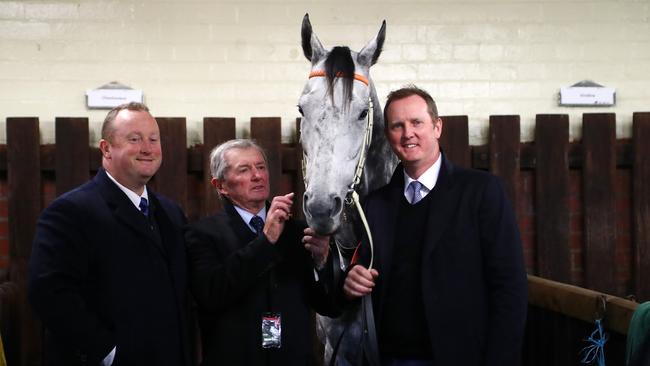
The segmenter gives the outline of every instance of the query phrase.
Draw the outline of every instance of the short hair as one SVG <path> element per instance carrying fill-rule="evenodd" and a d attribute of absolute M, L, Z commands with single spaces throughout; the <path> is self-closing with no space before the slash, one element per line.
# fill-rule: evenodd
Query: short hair
<path fill-rule="evenodd" d="M 101 131 L 101 135 L 102 139 L 109 140 L 112 135 L 114 128 L 114 122 L 116 118 L 120 111 L 124 110 L 137 111 L 141 111 L 149 113 L 149 108 L 145 104 L 137 102 L 129 102 L 117 106 L 110 110 L 104 120 Z"/>
<path fill-rule="evenodd" d="M 415 95 L 420 96 L 426 103 L 428 112 L 433 122 L 439 117 L 437 107 L 435 102 L 429 93 L 422 89 L 412 84 L 393 91 L 387 96 L 387 100 L 384 107 L 384 124 L 386 129 L 388 125 L 387 111 L 391 103 L 397 100 L 409 97 Z"/>
<path fill-rule="evenodd" d="M 257 144 L 254 140 L 248 139 L 233 139 L 220 144 L 211 150 L 210 157 L 210 169 L 212 177 L 216 179 L 223 180 L 227 169 L 229 168 L 228 163 L 225 158 L 225 154 L 232 149 L 247 149 L 254 148 L 260 152 L 266 165 L 268 166 L 268 160 L 264 149 Z"/>

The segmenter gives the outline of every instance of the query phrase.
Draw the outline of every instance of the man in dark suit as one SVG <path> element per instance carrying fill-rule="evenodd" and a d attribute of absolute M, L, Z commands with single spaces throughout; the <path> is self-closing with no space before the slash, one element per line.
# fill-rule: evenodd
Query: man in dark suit
<path fill-rule="evenodd" d="M 102 167 L 91 181 L 59 197 L 42 213 L 38 223 L 30 262 L 29 285 L 29 298 L 45 329 L 45 365 L 74 365 L 190 365 L 186 312 L 187 265 L 182 230 L 186 218 L 179 206 L 147 189 L 146 184 L 162 164 L 159 127 L 145 105 L 138 103 L 120 105 L 109 112 L 102 127 L 102 138 L 99 145 L 102 155 Z"/>
<path fill-rule="evenodd" d="M 505 366 L 518 365 L 527 307 L 526 277 L 519 234 L 513 211 L 497 178 L 485 172 L 464 169 L 453 165 L 441 152 L 438 142 L 442 132 L 442 123 L 433 100 L 428 93 L 413 85 L 390 93 L 385 108 L 385 134 L 400 162 L 389 184 L 369 195 L 364 205 L 374 243 L 375 268 L 366 269 L 371 258 L 367 238 L 358 249 L 356 264 L 349 271 L 343 285 L 344 295 L 351 300 L 372 293 L 372 302 L 381 362 L 383 366 L 482 365 Z"/>
<path fill-rule="evenodd" d="M 313 230 L 290 217 L 294 193 L 274 197 L 269 205 L 269 176 L 266 158 L 261 148 L 250 140 L 232 140 L 215 147 L 210 156 L 212 183 L 222 199 L 223 210 L 188 227 L 186 234 L 190 264 L 191 288 L 199 308 L 199 312 L 204 365 L 272 366 L 311 365 L 314 361 L 313 332 L 314 322 L 312 308 L 322 314 L 332 314 L 332 297 L 319 276 L 326 275 L 323 271 L 329 256 L 329 238 L 316 236 Z"/>

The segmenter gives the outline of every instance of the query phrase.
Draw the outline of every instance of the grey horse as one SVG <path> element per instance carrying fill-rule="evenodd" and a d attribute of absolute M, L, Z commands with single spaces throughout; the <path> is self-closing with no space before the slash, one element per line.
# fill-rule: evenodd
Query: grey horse
<path fill-rule="evenodd" d="M 383 116 L 374 85 L 370 77 L 369 70 L 378 60 L 385 38 L 386 24 L 384 20 L 376 37 L 370 41 L 359 52 L 351 51 L 348 47 L 338 46 L 326 51 L 312 29 L 308 14 L 302 20 L 302 46 L 305 57 L 312 63 L 308 80 L 299 99 L 298 108 L 302 116 L 300 128 L 305 184 L 305 193 L 303 199 L 303 210 L 308 224 L 319 233 L 332 235 L 339 249 L 332 254 L 340 259 L 341 269 L 344 270 L 359 240 L 359 216 L 357 211 L 350 203 L 351 188 L 355 190 L 362 199 L 372 190 L 387 184 L 397 162 L 383 133 L 384 125 Z M 333 348 L 336 344 L 342 331 L 347 328 L 339 348 L 336 364 L 341 366 L 355 364 L 357 360 L 361 330 L 358 311 L 350 310 L 337 320 L 318 316 L 319 333 L 325 344 L 325 363 L 329 364 Z M 365 157 L 365 166 L 361 175 L 357 165 Z M 369 133 L 369 144 L 364 143 L 364 136 Z M 372 121 L 372 131 L 367 127 Z M 356 177 L 360 182 L 355 185 Z"/>

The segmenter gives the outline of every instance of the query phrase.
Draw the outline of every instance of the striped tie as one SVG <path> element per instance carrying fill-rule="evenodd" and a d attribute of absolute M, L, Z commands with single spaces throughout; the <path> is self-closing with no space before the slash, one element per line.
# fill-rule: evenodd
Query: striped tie
<path fill-rule="evenodd" d="M 264 222 L 261 217 L 257 216 L 253 216 L 250 221 L 250 224 L 255 230 L 258 235 L 261 235 L 263 231 L 264 223 Z"/>
<path fill-rule="evenodd" d="M 409 185 L 409 189 L 411 192 L 411 204 L 413 205 L 415 204 L 422 199 L 421 189 L 422 185 L 419 181 L 412 181 Z"/>
<path fill-rule="evenodd" d="M 140 202 L 139 207 L 142 213 L 146 216 L 148 216 L 149 212 L 149 205 L 147 199 L 146 199 L 143 197 L 141 197 L 141 201 Z"/>

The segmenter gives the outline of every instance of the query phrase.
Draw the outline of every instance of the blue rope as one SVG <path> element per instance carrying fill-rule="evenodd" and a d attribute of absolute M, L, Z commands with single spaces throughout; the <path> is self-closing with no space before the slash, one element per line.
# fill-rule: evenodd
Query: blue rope
<path fill-rule="evenodd" d="M 597 329 L 592 332 L 590 336 L 587 339 L 583 340 L 589 344 L 580 351 L 582 358 L 580 362 L 584 364 L 591 364 L 596 362 L 598 366 L 605 366 L 605 361 L 604 346 L 608 339 L 608 334 L 604 333 L 602 328 L 601 319 L 596 319 Z"/>

